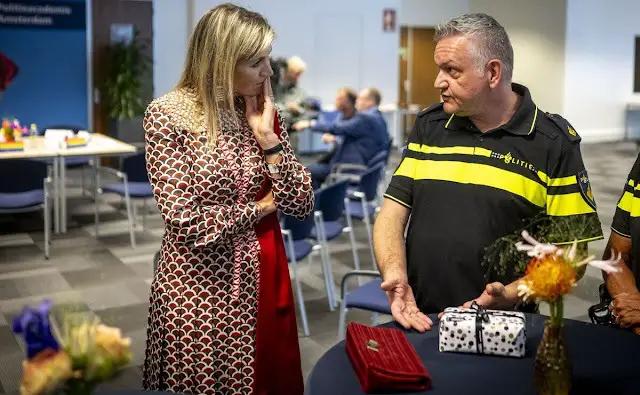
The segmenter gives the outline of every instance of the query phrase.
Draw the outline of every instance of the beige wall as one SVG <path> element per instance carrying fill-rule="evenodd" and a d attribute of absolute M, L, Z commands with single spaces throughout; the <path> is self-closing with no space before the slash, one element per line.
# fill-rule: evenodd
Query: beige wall
<path fill-rule="evenodd" d="M 528 86 L 534 100 L 541 109 L 549 112 L 562 113 L 564 109 L 564 79 L 566 15 L 566 0 L 469 0 L 469 12 L 483 12 L 493 16 L 505 27 L 511 39 L 515 54 L 514 81 Z"/>
<path fill-rule="evenodd" d="M 514 81 L 528 86 L 536 103 L 545 111 L 562 113 L 564 104 L 565 39 L 567 8 L 567 0 L 455 0 L 445 1 L 423 0 L 402 0 L 402 8 L 399 20 L 402 25 L 433 27 L 449 18 L 468 12 L 483 12 L 493 16 L 506 28 L 511 39 L 515 54 Z"/>

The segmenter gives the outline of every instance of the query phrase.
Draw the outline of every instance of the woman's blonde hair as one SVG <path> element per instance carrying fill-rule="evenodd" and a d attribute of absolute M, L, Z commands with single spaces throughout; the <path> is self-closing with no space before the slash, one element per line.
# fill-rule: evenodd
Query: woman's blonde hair
<path fill-rule="evenodd" d="M 188 47 L 185 65 L 178 87 L 190 89 L 195 92 L 203 108 L 209 144 L 215 145 L 217 139 L 220 110 L 234 110 L 235 95 L 234 90 L 234 75 L 238 63 L 255 57 L 271 45 L 275 35 L 274 31 L 262 15 L 232 4 L 226 3 L 209 10 L 199 21 L 192 33 Z M 234 117 L 236 111 L 231 111 Z"/>

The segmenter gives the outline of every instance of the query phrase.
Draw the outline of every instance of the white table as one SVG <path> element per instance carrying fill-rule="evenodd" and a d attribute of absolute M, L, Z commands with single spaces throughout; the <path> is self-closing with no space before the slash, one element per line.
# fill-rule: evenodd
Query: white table
<path fill-rule="evenodd" d="M 45 143 L 45 138 L 41 136 L 25 138 L 24 143 L 24 150 L 20 151 L 0 152 L 0 159 L 19 159 L 52 158 L 54 191 L 54 230 L 56 234 L 67 232 L 67 206 L 65 185 L 66 181 L 66 173 L 65 158 L 77 156 L 93 156 L 96 164 L 98 156 L 109 155 L 119 155 L 137 152 L 136 146 L 131 145 L 101 134 L 91 134 L 91 140 L 86 146 L 71 148 L 59 148 Z M 94 189 L 98 186 L 97 172 L 94 168 Z"/>

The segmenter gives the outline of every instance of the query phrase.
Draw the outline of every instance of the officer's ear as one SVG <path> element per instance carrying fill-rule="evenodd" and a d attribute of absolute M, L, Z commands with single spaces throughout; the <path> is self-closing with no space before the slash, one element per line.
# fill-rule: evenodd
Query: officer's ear
<path fill-rule="evenodd" d="M 503 64 L 500 60 L 496 59 L 491 59 L 487 64 L 487 75 L 490 88 L 496 88 L 500 84 L 502 80 Z"/>

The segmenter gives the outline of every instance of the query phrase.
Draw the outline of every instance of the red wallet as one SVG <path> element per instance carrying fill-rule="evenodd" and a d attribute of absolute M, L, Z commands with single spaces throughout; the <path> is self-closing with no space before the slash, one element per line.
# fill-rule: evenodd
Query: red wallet
<path fill-rule="evenodd" d="M 356 323 L 348 323 L 346 337 L 346 352 L 352 364 L 361 387 L 364 392 L 382 391 L 417 391 L 426 390 L 431 387 L 431 379 L 416 351 L 406 338 L 403 332 L 397 329 L 372 327 Z"/>

